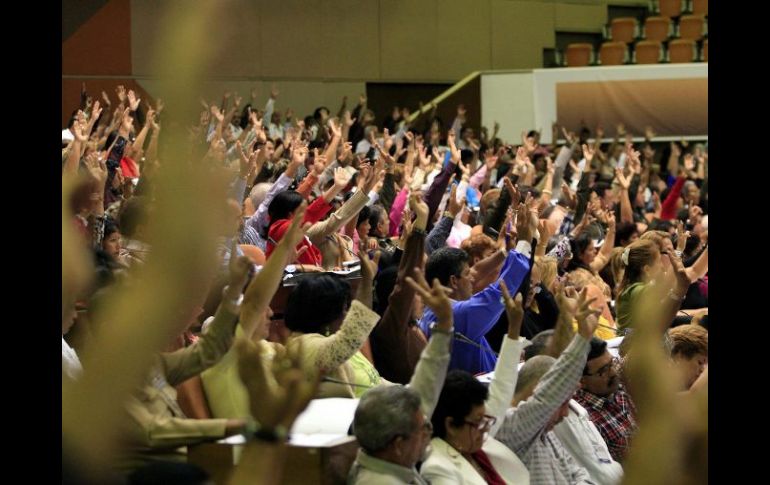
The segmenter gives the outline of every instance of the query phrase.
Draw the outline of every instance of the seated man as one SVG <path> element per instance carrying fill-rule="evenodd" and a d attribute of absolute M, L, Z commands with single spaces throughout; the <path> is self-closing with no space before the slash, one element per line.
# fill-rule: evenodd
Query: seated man
<path fill-rule="evenodd" d="M 552 431 L 568 414 L 569 402 L 577 387 L 590 345 L 590 340 L 597 327 L 598 321 L 583 292 L 576 305 L 579 330 L 565 350 L 554 363 L 535 387 L 532 395 L 508 410 L 495 438 L 510 448 L 522 461 L 529 471 L 531 483 L 567 484 L 588 484 L 593 483 L 587 470 L 574 459 Z M 560 304 L 560 325 L 567 325 L 573 317 L 570 305 Z"/>
<path fill-rule="evenodd" d="M 578 464 L 586 469 L 594 482 L 603 485 L 618 484 L 623 476 L 622 466 L 611 458 L 607 446 L 598 430 L 589 419 L 587 411 L 571 398 L 568 405 L 568 413 L 561 422 L 556 425 L 553 431 L 564 447 Z M 542 351 L 536 355 L 531 355 L 519 372 L 516 393 L 514 397 L 514 405 L 529 398 L 540 380 L 550 369 L 556 361 L 552 356 L 542 355 Z"/>
<path fill-rule="evenodd" d="M 459 339 L 455 336 L 449 370 L 460 369 L 473 374 L 493 371 L 497 358 L 484 336 L 497 322 L 504 310 L 499 280 L 478 293 L 472 294 L 473 281 L 466 251 L 455 248 L 441 248 L 430 255 L 426 267 L 426 279 L 432 282 L 436 277 L 442 285 L 452 288 L 453 309 L 455 332 L 463 335 Z M 518 211 L 518 232 L 519 240 L 515 250 L 510 251 L 505 259 L 499 279 L 504 280 L 512 295 L 516 293 L 530 269 L 531 241 L 537 227 L 537 217 L 527 209 Z M 431 325 L 436 319 L 431 309 L 426 309 L 419 323 L 421 330 L 429 337 L 431 333 Z"/>
<path fill-rule="evenodd" d="M 356 459 L 350 471 L 348 483 L 355 484 L 383 483 L 426 484 L 415 469 L 417 462 L 422 460 L 431 437 L 431 419 L 447 372 L 449 343 L 452 335 L 452 314 L 450 301 L 442 289 L 437 287 L 429 288 L 425 281 L 421 281 L 419 292 L 426 304 L 431 306 L 438 315 L 435 333 L 422 353 L 409 386 L 395 385 L 377 386 L 366 392 L 361 398 L 354 417 L 353 430 L 361 446 Z M 416 276 L 420 279 L 421 273 Z"/>
<path fill-rule="evenodd" d="M 635 409 L 630 397 L 621 383 L 618 373 L 617 362 L 607 349 L 607 342 L 595 337 L 591 341 L 590 350 L 581 381 L 581 387 L 575 395 L 575 400 L 587 410 L 591 420 L 598 429 L 605 441 L 613 459 L 621 463 L 628 450 L 630 438 L 636 430 Z"/>

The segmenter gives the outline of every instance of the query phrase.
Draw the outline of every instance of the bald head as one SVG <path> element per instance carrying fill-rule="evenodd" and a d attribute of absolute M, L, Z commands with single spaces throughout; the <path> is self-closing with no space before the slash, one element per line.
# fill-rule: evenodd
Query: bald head
<path fill-rule="evenodd" d="M 520 370 L 518 376 L 516 386 L 514 399 L 516 402 L 526 400 L 532 393 L 540 380 L 550 369 L 557 360 L 553 357 L 545 355 L 537 355 L 527 360 Z"/>

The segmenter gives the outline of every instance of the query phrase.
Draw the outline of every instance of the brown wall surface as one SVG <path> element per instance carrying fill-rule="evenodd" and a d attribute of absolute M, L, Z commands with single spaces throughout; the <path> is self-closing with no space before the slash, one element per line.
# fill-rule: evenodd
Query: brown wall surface
<path fill-rule="evenodd" d="M 606 127 L 622 122 L 630 133 L 643 133 L 646 126 L 654 126 L 658 136 L 694 136 L 708 133 L 708 78 L 698 78 L 696 79 L 679 79 L 560 83 L 556 85 L 557 107 L 557 117 L 561 125 L 579 127 L 584 121 L 590 128 L 600 124 Z"/>

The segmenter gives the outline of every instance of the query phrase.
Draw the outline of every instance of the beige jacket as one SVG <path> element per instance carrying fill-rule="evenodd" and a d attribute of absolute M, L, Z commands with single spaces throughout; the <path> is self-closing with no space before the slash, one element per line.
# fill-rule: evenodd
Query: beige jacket
<path fill-rule="evenodd" d="M 350 383 L 356 382 L 353 368 L 348 361 L 357 353 L 379 320 L 379 315 L 357 300 L 353 300 L 350 308 L 339 330 L 331 336 L 324 336 L 320 334 L 305 334 L 294 332 L 290 335 L 286 345 L 287 349 L 296 348 L 301 341 L 303 351 L 307 357 L 304 363 L 306 372 L 313 373 L 321 370 L 325 377 L 339 381 Z M 329 382 L 322 382 L 318 392 L 317 398 L 339 397 L 351 398 L 355 397 L 353 389 L 351 385 Z"/>
<path fill-rule="evenodd" d="M 186 455 L 186 445 L 224 437 L 227 419 L 188 419 L 179 407 L 174 386 L 214 365 L 225 355 L 232 344 L 237 315 L 220 306 L 207 332 L 201 336 L 197 342 L 189 347 L 170 353 L 159 354 L 143 386 L 135 391 L 125 406 L 128 418 L 125 423 L 125 432 L 128 454 L 121 459 L 120 467 L 131 469 L 155 459 L 183 461 Z"/>

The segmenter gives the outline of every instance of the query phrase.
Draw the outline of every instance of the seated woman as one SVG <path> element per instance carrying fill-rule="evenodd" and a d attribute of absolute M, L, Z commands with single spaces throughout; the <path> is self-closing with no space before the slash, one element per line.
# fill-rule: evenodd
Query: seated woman
<path fill-rule="evenodd" d="M 251 280 L 244 295 L 236 331 L 236 338 L 244 337 L 253 341 L 261 348 L 262 359 L 270 360 L 282 349 L 280 344 L 266 341 L 269 331 L 269 323 L 273 313 L 269 305 L 280 283 L 285 265 L 294 261 L 296 257 L 295 244 L 305 236 L 297 224 L 290 227 L 286 236 L 276 248 L 272 258 L 266 261 L 259 273 Z M 216 418 L 227 418 L 234 419 L 250 417 L 248 393 L 239 376 L 237 351 L 232 347 L 217 364 L 203 372 L 200 376 L 207 401 L 212 415 Z M 304 211 L 304 203 L 297 211 Z M 207 330 L 207 324 L 204 324 L 204 334 Z"/>
<path fill-rule="evenodd" d="M 370 226 L 369 237 L 377 241 L 377 246 L 381 252 L 379 267 L 383 269 L 392 264 L 397 265 L 400 260 L 401 252 L 394 241 L 389 235 L 390 221 L 388 212 L 380 205 L 375 204 L 370 207 L 370 213 L 369 220 Z"/>
<path fill-rule="evenodd" d="M 275 247 L 287 231 L 295 212 L 304 199 L 302 195 L 295 191 L 286 191 L 277 194 L 268 207 L 268 214 L 270 221 L 267 231 L 266 257 L 269 259 Z M 308 223 L 314 224 L 320 221 L 331 209 L 331 202 L 342 189 L 348 184 L 351 176 L 344 170 L 340 169 L 335 172 L 334 184 L 322 196 L 317 198 L 308 206 L 303 219 L 303 224 Z M 298 256 L 298 263 L 318 266 L 322 266 L 322 256 L 320 250 L 306 237 L 299 245 L 308 248 Z"/>
<path fill-rule="evenodd" d="M 431 420 L 433 427 L 432 452 L 421 468 L 421 475 L 431 484 L 529 484 L 529 473 L 519 458 L 506 446 L 493 438 L 500 426 L 512 400 L 518 373 L 517 365 L 525 340 L 518 338 L 523 316 L 522 299 L 519 294 L 513 301 L 502 283 L 509 325 L 507 336 L 504 340 L 493 379 L 488 389 L 469 373 L 459 370 L 451 371 L 448 375 Z"/>
<path fill-rule="evenodd" d="M 656 282 L 661 285 L 667 270 L 663 261 L 668 261 L 667 266 L 672 269 L 671 273 L 675 283 L 664 303 L 675 303 L 675 309 L 671 315 L 671 320 L 662 323 L 668 327 L 676 314 L 690 284 L 690 281 L 680 259 L 673 253 L 666 254 L 666 258 L 662 257 L 659 247 L 655 242 L 643 238 L 626 247 L 621 257 L 625 267 L 616 306 L 617 322 L 620 329 L 625 329 L 632 326 L 634 308 L 647 287 Z"/>
<path fill-rule="evenodd" d="M 615 230 L 615 220 L 611 218 L 609 228 L 605 237 L 604 242 L 599 252 L 589 234 L 583 232 L 574 239 L 570 241 L 572 257 L 567 266 L 568 276 L 568 281 L 573 282 L 577 278 L 585 282 L 590 282 L 599 288 L 607 301 L 612 299 L 611 289 L 598 274 L 607 265 L 614 246 Z"/>
<path fill-rule="evenodd" d="M 308 371 L 320 369 L 325 377 L 320 385 L 317 397 L 360 397 L 367 389 L 383 382 L 374 365 L 360 352 L 367 342 L 368 336 L 379 320 L 379 316 L 372 309 L 372 283 L 375 271 L 370 265 L 375 264 L 364 255 L 360 254 L 362 261 L 362 275 L 356 299 L 351 302 L 351 288 L 347 282 L 334 276 L 322 274 L 301 280 L 288 297 L 284 318 L 285 325 L 291 332 L 286 344 L 288 349 L 301 345 L 308 358 L 304 361 Z"/>

